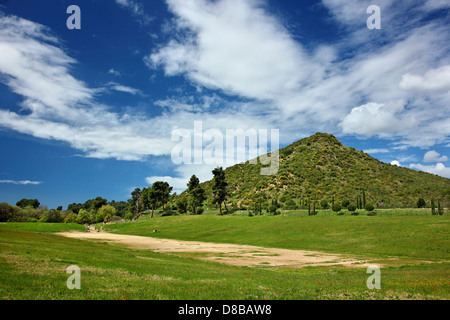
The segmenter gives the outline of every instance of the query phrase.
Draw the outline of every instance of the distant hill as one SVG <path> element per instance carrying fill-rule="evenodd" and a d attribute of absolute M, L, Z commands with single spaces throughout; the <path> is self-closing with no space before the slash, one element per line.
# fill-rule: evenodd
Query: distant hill
<path fill-rule="evenodd" d="M 280 160 L 280 166 L 277 174 L 272 176 L 265 176 L 260 174 L 261 164 L 254 165 L 247 162 L 230 167 L 225 170 L 229 191 L 228 206 L 248 207 L 257 197 L 265 198 L 269 201 L 276 199 L 281 206 L 293 208 L 306 207 L 307 202 L 315 201 L 318 208 L 321 201 L 325 200 L 331 205 L 332 201 L 339 203 L 346 199 L 354 204 L 361 199 L 364 190 L 366 202 L 375 205 L 380 204 L 384 207 L 415 207 L 419 198 L 424 198 L 429 207 L 431 199 L 440 200 L 448 206 L 448 201 L 450 193 L 450 179 L 423 172 L 384 163 L 361 151 L 345 146 L 332 135 L 324 133 L 317 133 L 279 150 Z M 210 200 L 211 194 L 211 180 L 201 184 L 205 189 Z"/>

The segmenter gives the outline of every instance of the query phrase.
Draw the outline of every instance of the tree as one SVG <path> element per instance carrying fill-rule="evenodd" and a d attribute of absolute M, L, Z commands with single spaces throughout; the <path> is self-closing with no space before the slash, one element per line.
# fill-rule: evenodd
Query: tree
<path fill-rule="evenodd" d="M 92 202 L 91 210 L 92 209 L 96 210 L 95 211 L 99 210 L 102 206 L 107 205 L 107 200 L 101 197 L 96 197 Z"/>
<path fill-rule="evenodd" d="M 78 214 L 80 210 L 81 208 L 82 210 L 82 206 L 79 202 L 78 204 L 76 203 L 71 203 L 73 204 L 69 204 L 67 210 L 69 210 L 76 214 Z"/>
<path fill-rule="evenodd" d="M 437 214 L 439 215 L 443 215 L 444 210 L 441 206 L 440 200 L 438 198 L 438 203 Z"/>
<path fill-rule="evenodd" d="M 363 188 L 362 193 L 362 207 L 365 207 L 366 205 L 366 198 L 365 191 Z"/>
<path fill-rule="evenodd" d="M 176 201 L 176 205 L 178 213 L 183 214 L 187 212 L 187 202 L 186 197 L 182 196 L 184 197 L 179 197 Z"/>
<path fill-rule="evenodd" d="M 143 204 L 143 202 L 141 196 L 141 189 L 139 188 L 135 188 L 135 189 L 131 194 L 132 198 L 131 200 L 131 204 L 135 213 L 136 217 L 138 215 Z"/>
<path fill-rule="evenodd" d="M 84 209 L 80 209 L 79 213 L 78 214 L 78 222 L 81 224 L 90 224 L 94 222 L 94 216 L 88 211 Z"/>
<path fill-rule="evenodd" d="M 199 179 L 194 175 L 192 175 L 188 183 L 187 182 L 188 190 L 188 205 L 192 210 L 193 214 L 197 214 L 197 208 L 201 208 L 203 204 L 204 201 L 206 200 L 205 193 L 204 189 L 200 186 L 199 181 Z"/>
<path fill-rule="evenodd" d="M 168 200 L 170 196 L 170 194 L 173 188 L 166 182 L 161 181 L 157 181 L 153 183 L 152 187 L 153 193 L 154 191 L 154 197 L 155 195 L 159 206 L 163 205 L 162 206 L 164 211 L 164 207 Z"/>
<path fill-rule="evenodd" d="M 64 220 L 65 223 L 76 223 L 78 222 L 78 218 L 77 214 L 76 214 L 72 212 L 70 212 L 66 217 Z"/>
<path fill-rule="evenodd" d="M 431 211 L 432 215 L 436 215 L 435 206 L 435 204 L 434 199 L 431 199 Z"/>
<path fill-rule="evenodd" d="M 113 206 L 109 205 L 104 205 L 99 209 L 97 214 L 100 215 L 101 219 L 101 221 L 97 221 L 97 222 L 101 222 L 103 221 L 107 222 L 111 220 L 111 218 L 115 215 L 116 211 L 116 210 Z"/>
<path fill-rule="evenodd" d="M 417 202 L 417 208 L 422 208 L 426 207 L 426 203 L 424 199 L 423 198 L 419 198 Z"/>
<path fill-rule="evenodd" d="M 60 211 L 53 209 L 47 211 L 43 214 L 42 215 L 40 219 L 41 222 L 55 223 L 59 223 L 63 222 L 64 219 L 63 218 L 61 215 Z"/>
<path fill-rule="evenodd" d="M 3 202 L 4 203 L 0 203 L 0 222 L 7 222 L 13 217 L 14 213 L 14 207 L 7 203 Z M 21 210 L 17 208 L 18 207 L 15 207 L 19 210 Z"/>
<path fill-rule="evenodd" d="M 17 206 L 21 208 L 24 208 L 30 206 L 36 209 L 39 207 L 40 203 L 37 199 L 22 199 L 16 203 L 16 207 Z"/>
<path fill-rule="evenodd" d="M 212 172 L 214 176 L 213 179 L 212 187 L 213 203 L 215 204 L 219 204 L 220 215 L 222 215 L 222 203 L 226 201 L 227 195 L 227 185 L 228 185 L 225 179 L 225 173 L 222 167 L 216 167 Z"/>

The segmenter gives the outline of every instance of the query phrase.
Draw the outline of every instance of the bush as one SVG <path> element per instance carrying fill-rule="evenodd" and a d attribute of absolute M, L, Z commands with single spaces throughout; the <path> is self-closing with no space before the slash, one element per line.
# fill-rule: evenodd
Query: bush
<path fill-rule="evenodd" d="M 19 210 L 18 209 L 16 206 L 17 209 L 9 204 L 4 202 L 2 203 L 0 203 L 0 222 L 6 222 L 10 220 L 13 216 L 15 211 Z"/>
<path fill-rule="evenodd" d="M 41 222 L 54 223 L 62 223 L 63 221 L 60 211 L 53 209 L 52 209 L 45 212 L 42 215 L 39 221 Z"/>
<path fill-rule="evenodd" d="M 268 209 L 269 213 L 274 214 L 275 214 L 275 213 L 277 210 L 278 209 L 276 205 L 272 204 L 273 205 L 270 205 Z"/>
<path fill-rule="evenodd" d="M 130 220 L 130 222 L 133 218 L 133 213 L 129 212 L 128 212 L 124 215 L 124 219 L 126 220 Z"/>
<path fill-rule="evenodd" d="M 350 201 L 348 200 L 343 200 L 342 202 L 342 206 L 343 208 L 347 208 L 350 204 Z"/>
<path fill-rule="evenodd" d="M 334 204 L 332 208 L 332 209 L 334 212 L 338 212 L 342 210 L 342 208 L 340 204 Z"/>
<path fill-rule="evenodd" d="M 176 200 L 176 204 L 177 210 L 179 214 L 185 214 L 187 211 L 187 202 L 186 198 L 182 197 L 181 197 Z"/>
<path fill-rule="evenodd" d="M 356 207 L 354 204 L 350 204 L 347 206 L 347 210 L 351 212 L 355 212 L 357 208 Z"/>
<path fill-rule="evenodd" d="M 95 219 L 93 213 L 86 211 L 88 210 L 82 209 L 81 209 L 78 214 L 78 222 L 81 224 L 89 224 L 94 223 Z"/>
<path fill-rule="evenodd" d="M 320 203 L 322 209 L 327 209 L 329 208 L 329 204 L 326 200 L 322 200 Z"/>
<path fill-rule="evenodd" d="M 419 198 L 417 202 L 417 208 L 424 208 L 426 207 L 426 203 L 424 199 L 423 198 Z"/>
<path fill-rule="evenodd" d="M 96 221 L 99 222 L 103 222 L 103 221 L 107 222 L 115 215 L 116 211 L 116 210 L 113 206 L 109 205 L 103 205 L 98 211 L 96 217 Z"/>
<path fill-rule="evenodd" d="M 67 216 L 64 220 L 65 223 L 78 223 L 78 218 L 77 214 L 76 214 L 72 212 L 67 215 Z"/>
<path fill-rule="evenodd" d="M 366 204 L 365 209 L 366 211 L 370 212 L 374 210 L 374 206 L 370 204 Z"/>

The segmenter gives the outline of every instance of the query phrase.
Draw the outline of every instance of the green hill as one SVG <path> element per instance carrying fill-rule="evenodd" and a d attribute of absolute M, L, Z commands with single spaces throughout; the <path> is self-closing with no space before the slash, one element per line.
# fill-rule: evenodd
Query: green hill
<path fill-rule="evenodd" d="M 366 203 L 375 205 L 382 204 L 384 208 L 399 207 L 415 207 L 419 198 L 424 198 L 428 207 L 432 198 L 441 200 L 447 207 L 450 193 L 450 180 L 442 177 L 384 163 L 363 152 L 343 145 L 332 135 L 324 133 L 317 133 L 312 136 L 305 138 L 279 150 L 280 162 L 278 173 L 269 177 L 260 174 L 261 164 L 252 164 L 246 163 L 234 165 L 225 170 L 229 193 L 227 204 L 232 207 L 244 208 L 249 206 L 258 198 L 263 198 L 265 203 L 276 199 L 284 208 L 306 208 L 308 202 L 315 202 L 317 209 L 323 200 L 327 201 L 331 207 L 331 202 L 340 203 L 344 200 L 348 200 L 354 204 L 365 196 Z M 202 184 L 208 196 L 209 207 L 211 196 L 211 180 Z"/>

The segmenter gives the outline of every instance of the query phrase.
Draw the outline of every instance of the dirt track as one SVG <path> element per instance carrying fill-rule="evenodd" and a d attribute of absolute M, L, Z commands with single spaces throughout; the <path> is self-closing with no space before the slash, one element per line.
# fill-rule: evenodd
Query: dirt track
<path fill-rule="evenodd" d="M 191 241 L 186 241 L 138 236 L 115 234 L 103 232 L 67 232 L 58 234 L 66 237 L 82 239 L 86 239 L 115 242 L 134 249 L 147 249 L 155 251 L 166 252 L 206 253 L 208 254 L 197 258 L 227 264 L 241 266 L 268 266 L 275 267 L 288 266 L 293 267 L 322 266 L 341 265 L 351 267 L 359 267 L 366 268 L 370 264 L 366 261 L 356 259 L 338 254 L 332 254 L 314 251 L 296 250 L 273 248 L 267 248 L 254 246 Z"/>

